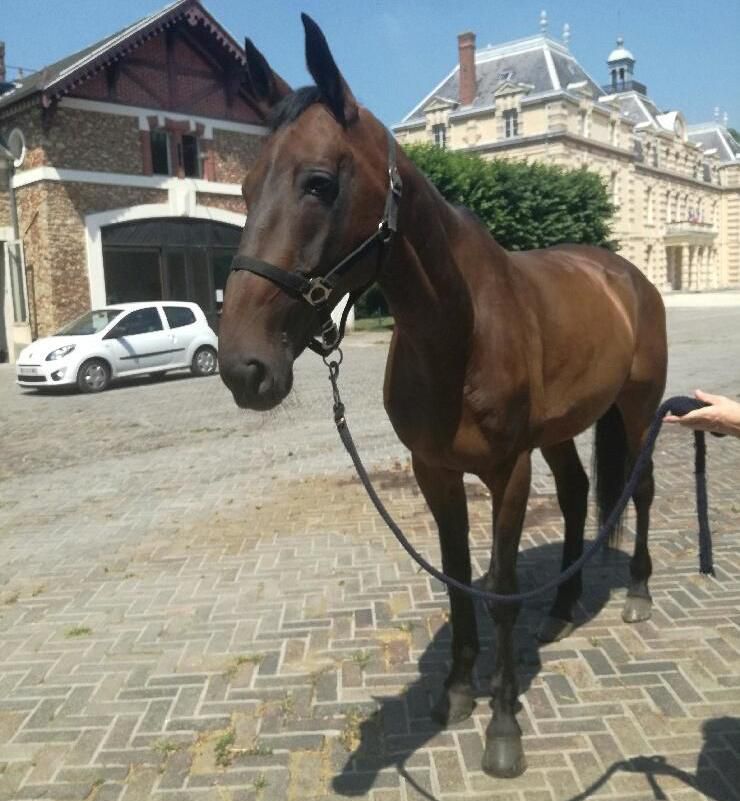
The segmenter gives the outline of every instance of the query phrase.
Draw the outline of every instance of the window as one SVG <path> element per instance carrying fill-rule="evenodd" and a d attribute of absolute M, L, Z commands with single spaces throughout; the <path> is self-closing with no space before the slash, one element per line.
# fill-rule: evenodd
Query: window
<path fill-rule="evenodd" d="M 446 149 L 446 126 L 443 124 L 439 124 L 432 127 L 432 132 L 434 144 L 437 148 Z"/>
<path fill-rule="evenodd" d="M 56 336 L 71 335 L 91 335 L 100 332 L 106 327 L 115 319 L 121 315 L 122 311 L 118 309 L 101 309 L 88 312 L 70 323 L 57 332 Z"/>
<path fill-rule="evenodd" d="M 192 310 L 186 307 L 170 306 L 164 306 L 164 311 L 170 328 L 174 328 L 186 326 L 195 322 L 195 316 Z"/>
<path fill-rule="evenodd" d="M 513 70 L 503 70 L 498 73 L 498 81 L 506 81 L 510 80 L 513 76 Z"/>
<path fill-rule="evenodd" d="M 516 109 L 506 110 L 503 114 L 505 127 L 505 137 L 508 138 L 514 137 L 518 135 L 518 113 Z"/>
<path fill-rule="evenodd" d="M 610 192 L 611 200 L 613 205 L 618 206 L 619 204 L 619 193 L 618 174 L 616 171 L 612 171 L 610 177 Z"/>
<path fill-rule="evenodd" d="M 652 150 L 652 166 L 656 168 L 659 166 L 659 146 L 656 141 Z"/>
<path fill-rule="evenodd" d="M 653 224 L 653 196 L 652 187 L 647 187 L 645 196 L 646 210 L 646 220 L 647 224 Z"/>
<path fill-rule="evenodd" d="M 179 146 L 180 154 L 180 162 L 185 176 L 197 178 L 200 177 L 200 165 L 198 149 L 198 141 L 196 136 L 187 134 L 181 136 L 181 142 Z"/>
<path fill-rule="evenodd" d="M 163 328 L 160 316 L 155 307 L 148 307 L 131 312 L 112 328 L 108 335 L 112 338 L 131 336 L 159 331 Z"/>
<path fill-rule="evenodd" d="M 171 174 L 169 146 L 169 135 L 167 131 L 161 130 L 155 130 L 150 132 L 151 149 L 152 171 L 154 174 L 167 175 Z"/>
<path fill-rule="evenodd" d="M 617 123 L 614 121 L 610 121 L 610 144 L 614 146 L 618 146 L 617 129 Z"/>

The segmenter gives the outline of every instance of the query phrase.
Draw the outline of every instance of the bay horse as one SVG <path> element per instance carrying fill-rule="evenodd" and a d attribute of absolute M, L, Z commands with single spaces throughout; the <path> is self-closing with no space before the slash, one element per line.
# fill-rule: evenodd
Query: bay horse
<path fill-rule="evenodd" d="M 444 572 L 465 583 L 472 581 L 464 473 L 476 474 L 489 489 L 493 500 L 493 544 L 485 587 L 506 595 L 517 592 L 516 560 L 529 492 L 532 450 L 539 447 L 553 474 L 564 523 L 563 568 L 582 554 L 589 484 L 573 438 L 596 423 L 597 498 L 603 520 L 620 494 L 628 464 L 637 454 L 663 393 L 667 366 L 665 312 L 659 293 L 637 267 L 606 248 L 567 245 L 525 252 L 506 252 L 469 210 L 449 205 L 393 142 L 403 189 L 396 234 L 387 247 L 366 250 L 347 273 L 351 290 L 377 279 L 395 319 L 384 384 L 384 404 L 396 434 L 411 453 L 414 475 L 438 526 Z M 248 39 L 246 80 L 270 131 L 242 186 L 249 214 L 236 257 L 288 274 L 321 276 L 375 231 L 388 194 L 388 131 L 367 109 L 359 105 L 337 67 L 320 28 L 304 14 L 307 65 L 316 85 L 292 91 Z M 218 337 L 221 376 L 240 408 L 267 410 L 279 404 L 292 388 L 294 361 L 312 339 L 319 324 L 316 311 L 259 274 L 240 270 L 229 275 Z M 518 607 L 509 603 L 489 606 L 496 628 L 496 652 L 483 769 L 495 777 L 515 777 L 526 769 L 520 730 L 515 714 L 518 691 L 513 633 Z M 446 725 L 468 718 L 474 708 L 473 667 L 480 648 L 472 599 L 461 591 L 451 589 L 452 665 L 433 716 Z M 623 619 L 636 622 L 650 617 L 648 526 L 654 487 L 651 465 L 635 492 L 636 538 Z M 582 591 L 579 573 L 560 587 L 539 637 L 557 640 L 572 630 L 573 608 Z"/>

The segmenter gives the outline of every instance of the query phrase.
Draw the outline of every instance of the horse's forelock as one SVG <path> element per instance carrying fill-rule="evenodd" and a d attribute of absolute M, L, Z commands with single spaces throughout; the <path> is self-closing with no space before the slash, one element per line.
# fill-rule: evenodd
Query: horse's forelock
<path fill-rule="evenodd" d="M 267 122 L 270 132 L 274 132 L 283 126 L 293 122 L 308 108 L 315 104 L 322 104 L 331 112 L 319 87 L 312 85 L 299 88 L 282 99 L 274 108 Z"/>

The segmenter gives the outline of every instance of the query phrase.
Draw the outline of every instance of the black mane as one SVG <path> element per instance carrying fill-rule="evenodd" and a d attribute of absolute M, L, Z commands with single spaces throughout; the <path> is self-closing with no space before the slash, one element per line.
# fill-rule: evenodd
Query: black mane
<path fill-rule="evenodd" d="M 279 128 L 294 121 L 310 106 L 317 103 L 324 103 L 324 98 L 320 89 L 316 86 L 305 86 L 296 90 L 282 99 L 272 111 L 267 121 L 268 127 L 272 133 Z"/>

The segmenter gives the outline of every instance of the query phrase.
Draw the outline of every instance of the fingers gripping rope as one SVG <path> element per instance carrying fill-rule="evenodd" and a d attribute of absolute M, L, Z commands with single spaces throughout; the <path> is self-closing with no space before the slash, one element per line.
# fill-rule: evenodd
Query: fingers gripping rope
<path fill-rule="evenodd" d="M 381 517 L 407 553 L 427 572 L 451 588 L 457 589 L 485 602 L 515 604 L 534 599 L 564 583 L 579 571 L 605 543 L 611 530 L 618 520 L 635 491 L 652 454 L 665 414 L 682 416 L 707 404 L 685 396 L 672 397 L 661 404 L 655 415 L 644 444 L 635 462 L 628 480 L 619 499 L 592 542 L 587 546 L 580 558 L 556 577 L 529 591 L 512 594 L 502 594 L 484 591 L 450 577 L 430 564 L 413 546 L 395 522 L 374 489 L 350 433 L 338 387 L 339 361 L 327 361 L 333 393 L 335 423 L 342 442 L 350 457 L 368 495 Z M 713 575 L 711 532 L 709 528 L 705 465 L 706 451 L 704 432 L 695 431 L 695 466 L 698 520 L 699 524 L 699 567 L 701 573 Z"/>

